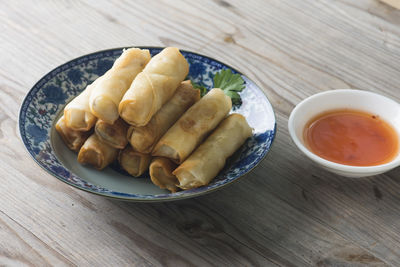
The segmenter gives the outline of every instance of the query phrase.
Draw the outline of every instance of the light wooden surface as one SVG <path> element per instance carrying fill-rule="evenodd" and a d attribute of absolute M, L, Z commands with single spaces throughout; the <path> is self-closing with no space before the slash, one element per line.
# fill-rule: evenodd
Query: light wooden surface
<path fill-rule="evenodd" d="M 349 179 L 334 175 L 317 168 L 296 149 L 288 134 L 287 119 L 293 107 L 304 98 L 318 92 L 336 88 L 358 88 L 381 93 L 400 102 L 400 12 L 390 5 L 374 0 L 282 0 L 232 1 L 225 0 L 189 1 L 108 1 L 104 0 L 78 1 L 17 1 L 7 0 L 0 3 L 0 265 L 111 266 L 139 265 L 144 266 L 362 266 L 400 265 L 400 168 L 379 176 L 363 179 Z M 237 68 L 261 86 L 273 104 L 278 122 L 278 134 L 268 157 L 246 178 L 222 190 L 195 199 L 159 204 L 128 203 L 109 200 L 72 188 L 44 172 L 30 157 L 23 146 L 18 133 L 18 109 L 25 95 L 35 82 L 53 68 L 75 57 L 102 49 L 132 45 L 174 46 L 208 55 Z"/>

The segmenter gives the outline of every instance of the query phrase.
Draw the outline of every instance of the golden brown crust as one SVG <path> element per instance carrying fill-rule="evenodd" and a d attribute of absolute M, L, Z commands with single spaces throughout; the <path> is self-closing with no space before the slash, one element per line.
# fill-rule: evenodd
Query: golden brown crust
<path fill-rule="evenodd" d="M 241 114 L 231 114 L 219 124 L 215 131 L 176 169 L 172 173 L 179 181 L 179 187 L 186 190 L 206 185 L 213 179 L 224 166 L 227 158 L 231 156 L 245 141 L 252 134 L 252 130 L 247 123 L 246 119 Z"/>
<path fill-rule="evenodd" d="M 118 108 L 120 101 L 130 86 L 134 78 L 140 73 L 151 58 L 149 50 L 142 50 L 138 48 L 131 48 L 123 51 L 121 55 L 114 63 L 111 69 L 109 70 L 103 75 L 101 80 L 92 91 L 89 102 L 91 112 L 97 117 L 110 124 L 114 123 L 119 118 Z"/>
<path fill-rule="evenodd" d="M 131 175 L 136 177 L 142 175 L 148 168 L 150 164 L 151 160 L 151 155 L 142 153 L 135 151 L 134 150 L 129 144 L 125 149 L 120 151 L 118 158 L 121 167 L 125 170 Z"/>
<path fill-rule="evenodd" d="M 224 118 L 229 112 L 232 106 L 231 99 L 223 93 L 222 89 L 214 88 L 185 112 L 182 116 L 162 137 L 155 146 L 152 152 L 152 156 L 159 156 L 169 158 L 177 163 L 182 163 L 204 139 Z"/>
<path fill-rule="evenodd" d="M 100 140 L 116 148 L 121 149 L 125 148 L 128 142 L 127 135 L 128 127 L 129 127 L 127 123 L 125 122 L 120 118 L 112 124 L 106 122 L 100 119 L 97 122 L 95 126 L 95 131 L 98 136 Z"/>
<path fill-rule="evenodd" d="M 90 131 L 86 132 L 80 131 L 76 131 L 71 129 L 66 125 L 64 116 L 62 116 L 57 122 L 55 127 L 57 132 L 59 133 L 64 142 L 69 148 L 70 149 L 76 152 L 80 149 L 83 144 L 90 135 Z"/>
<path fill-rule="evenodd" d="M 115 148 L 105 143 L 101 142 L 96 134 L 92 134 L 85 142 L 81 148 L 78 155 L 78 162 L 85 165 L 91 165 L 99 170 L 103 169 L 111 163 L 117 158 L 118 154 L 118 149 Z"/>
<path fill-rule="evenodd" d="M 127 122 L 132 125 L 137 127 L 146 125 L 157 111 L 172 97 L 179 84 L 181 83 L 188 73 L 189 67 L 186 60 L 176 47 L 167 47 L 151 59 L 142 72 L 137 75 L 132 84 L 125 94 L 118 108 L 120 116 Z"/>
<path fill-rule="evenodd" d="M 140 127 L 130 126 L 128 133 L 128 139 L 130 143 L 135 149 L 136 150 L 143 153 L 150 153 L 151 151 L 156 138 L 159 134 L 159 130 L 157 126 L 158 122 L 157 118 L 155 118 L 150 121 L 146 126 Z"/>
<path fill-rule="evenodd" d="M 165 158 L 158 157 L 153 159 L 150 165 L 149 170 L 151 181 L 156 185 L 162 189 L 167 189 L 173 193 L 180 189 L 176 186 L 179 182 L 176 177 L 176 176 L 172 174 L 173 170 L 176 169 L 177 165 L 169 159 Z"/>
<path fill-rule="evenodd" d="M 177 89 L 172 97 L 153 117 L 147 125 L 140 127 L 131 126 L 128 132 L 128 138 L 130 143 L 134 148 L 136 150 L 143 153 L 150 153 L 152 150 L 155 144 L 161 137 L 181 116 L 187 109 L 200 99 L 200 92 L 191 85 L 190 81 L 184 81 Z"/>
<path fill-rule="evenodd" d="M 78 131 L 83 131 L 85 132 L 91 130 L 98 118 L 91 113 L 89 105 L 89 99 L 92 91 L 96 84 L 100 81 L 101 77 L 98 77 L 93 83 L 88 85 L 84 91 L 77 96 L 70 102 L 68 103 L 64 109 L 65 122 L 68 128 Z"/>

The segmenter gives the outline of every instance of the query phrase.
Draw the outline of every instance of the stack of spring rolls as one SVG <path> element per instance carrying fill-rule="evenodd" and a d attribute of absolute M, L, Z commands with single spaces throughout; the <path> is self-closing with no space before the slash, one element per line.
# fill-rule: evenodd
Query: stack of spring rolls
<path fill-rule="evenodd" d="M 215 88 L 211 90 L 201 99 L 199 90 L 193 88 L 190 81 L 184 81 L 190 67 L 178 48 L 168 47 L 152 58 L 148 50 L 133 48 L 125 50 L 108 71 L 86 87 L 84 91 L 70 102 L 65 108 L 63 115 L 56 124 L 56 129 L 68 147 L 72 150 L 78 152 L 78 162 L 101 170 L 116 160 L 131 176 L 139 176 L 149 169 L 151 181 L 161 188 L 175 192 L 180 189 L 186 190 L 206 185 L 215 177 L 224 166 L 227 159 L 252 135 L 252 131 L 244 117 L 239 114 L 228 114 L 232 106 L 231 100 L 221 89 Z"/>

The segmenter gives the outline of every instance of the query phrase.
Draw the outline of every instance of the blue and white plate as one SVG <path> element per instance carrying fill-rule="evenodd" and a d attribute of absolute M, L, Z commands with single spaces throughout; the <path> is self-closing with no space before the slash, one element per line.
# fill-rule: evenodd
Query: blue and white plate
<path fill-rule="evenodd" d="M 80 189 L 103 196 L 130 201 L 160 201 L 173 200 L 193 197 L 213 191 L 229 184 L 246 174 L 256 166 L 266 155 L 270 148 L 276 132 L 276 125 L 274 113 L 270 103 L 259 87 L 245 76 L 241 74 L 245 81 L 247 87 L 241 92 L 242 105 L 234 106 L 232 111 L 244 115 L 250 125 L 254 130 L 253 135 L 233 157 L 229 159 L 225 167 L 209 185 L 194 189 L 173 193 L 163 190 L 152 184 L 147 173 L 140 178 L 135 178 L 127 175 L 116 167 L 109 167 L 102 171 L 80 165 L 77 161 L 77 154 L 68 149 L 55 130 L 54 126 L 65 105 L 82 91 L 86 86 L 108 70 L 112 65 L 114 61 L 122 52 L 122 48 L 116 48 L 97 52 L 74 59 L 56 68 L 39 80 L 29 92 L 25 98 L 20 109 L 19 124 L 21 137 L 28 151 L 38 165 L 57 178 L 66 183 Z M 224 68 L 228 68 L 235 72 L 240 73 L 232 68 L 212 58 L 188 51 L 181 51 L 189 63 L 190 67 L 188 78 L 212 88 L 213 83 L 212 79 L 215 73 Z M 153 56 L 163 49 L 159 47 L 140 47 L 149 49 Z"/>

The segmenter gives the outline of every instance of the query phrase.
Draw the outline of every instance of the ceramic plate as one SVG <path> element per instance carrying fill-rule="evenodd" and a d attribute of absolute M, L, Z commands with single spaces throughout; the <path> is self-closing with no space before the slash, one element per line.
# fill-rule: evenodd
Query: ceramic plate
<path fill-rule="evenodd" d="M 58 67 L 39 80 L 29 92 L 25 98 L 20 109 L 19 124 L 20 132 L 23 142 L 33 159 L 45 170 L 62 181 L 77 188 L 103 196 L 125 200 L 138 201 L 158 201 L 173 200 L 197 196 L 225 186 L 243 176 L 255 167 L 266 155 L 270 148 L 276 132 L 276 126 L 274 113 L 270 103 L 259 87 L 245 76 L 241 74 L 246 83 L 246 87 L 241 94 L 242 104 L 233 107 L 232 111 L 244 115 L 250 125 L 254 130 L 253 135 L 228 161 L 225 167 L 209 185 L 194 189 L 173 193 L 163 190 L 152 184 L 147 173 L 138 178 L 130 177 L 116 166 L 108 167 L 102 171 L 80 165 L 77 161 L 77 154 L 69 150 L 55 130 L 55 123 L 61 114 L 65 105 L 82 91 L 86 86 L 108 70 L 112 65 L 114 61 L 122 52 L 122 47 L 98 52 L 77 58 Z M 188 51 L 181 51 L 189 63 L 190 67 L 188 78 L 196 82 L 202 82 L 211 89 L 213 84 L 212 77 L 221 69 L 228 68 L 235 72 L 240 73 L 232 68 L 212 58 Z M 159 47 L 140 47 L 149 49 L 153 56 L 163 49 Z"/>

